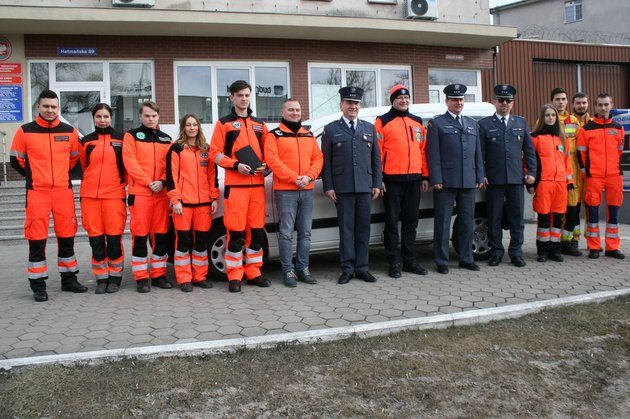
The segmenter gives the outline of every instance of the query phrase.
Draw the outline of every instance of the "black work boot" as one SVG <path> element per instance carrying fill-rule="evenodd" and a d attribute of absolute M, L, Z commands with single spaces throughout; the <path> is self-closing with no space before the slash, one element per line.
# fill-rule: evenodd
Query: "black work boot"
<path fill-rule="evenodd" d="M 88 291 L 88 288 L 79 283 L 75 274 L 61 277 L 62 286 L 61 288 L 63 292 L 84 293 Z"/>
<path fill-rule="evenodd" d="M 136 281 L 137 291 L 137 292 L 142 293 L 146 293 L 150 292 L 149 281 L 148 279 L 141 279 Z"/>
<path fill-rule="evenodd" d="M 167 280 L 166 276 L 158 276 L 158 277 L 151 279 L 151 286 L 156 287 L 164 289 L 170 289 L 174 286 Z"/>
<path fill-rule="evenodd" d="M 548 258 L 553 261 L 558 262 L 563 262 L 563 258 L 561 254 L 561 246 L 560 242 L 550 242 L 549 245 L 549 251 Z"/>
<path fill-rule="evenodd" d="M 95 294 L 105 294 L 107 290 L 108 286 L 108 281 L 105 279 L 97 279 L 97 286 L 95 292 Z"/>
<path fill-rule="evenodd" d="M 46 284 L 44 279 L 29 279 L 30 287 L 34 293 L 33 297 L 36 302 L 44 302 L 48 300 L 48 296 L 46 290 Z"/>
<path fill-rule="evenodd" d="M 548 257 L 549 249 L 549 244 L 550 243 L 537 240 L 536 242 L 537 252 L 537 261 L 540 262 L 546 262 Z"/>
<path fill-rule="evenodd" d="M 120 286 L 122 277 L 115 277 L 109 276 L 107 281 L 108 281 L 107 289 L 106 292 L 109 293 L 114 293 L 118 291 L 119 291 Z"/>
<path fill-rule="evenodd" d="M 583 254 L 578 249 L 577 245 L 577 241 L 565 241 L 561 242 L 561 253 L 565 255 L 574 256 L 580 256 Z"/>

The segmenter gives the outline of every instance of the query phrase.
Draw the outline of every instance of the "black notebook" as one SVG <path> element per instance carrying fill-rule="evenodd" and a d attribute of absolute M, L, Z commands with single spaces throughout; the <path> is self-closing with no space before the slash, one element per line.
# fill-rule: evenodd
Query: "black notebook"
<path fill-rule="evenodd" d="M 251 146 L 248 145 L 235 152 L 235 154 L 240 164 L 241 163 L 250 166 L 251 170 L 254 171 L 258 168 L 262 166 L 262 163 L 254 151 Z"/>

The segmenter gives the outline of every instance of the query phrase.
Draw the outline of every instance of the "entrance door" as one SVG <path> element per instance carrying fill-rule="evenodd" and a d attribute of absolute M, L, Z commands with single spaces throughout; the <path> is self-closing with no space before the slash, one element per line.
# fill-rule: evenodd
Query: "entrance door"
<path fill-rule="evenodd" d="M 91 112 L 92 108 L 98 103 L 102 101 L 104 94 L 103 90 L 74 88 L 75 89 L 65 88 L 61 88 L 59 92 L 60 104 L 60 116 L 79 131 L 81 137 L 93 131 L 94 127 Z"/>

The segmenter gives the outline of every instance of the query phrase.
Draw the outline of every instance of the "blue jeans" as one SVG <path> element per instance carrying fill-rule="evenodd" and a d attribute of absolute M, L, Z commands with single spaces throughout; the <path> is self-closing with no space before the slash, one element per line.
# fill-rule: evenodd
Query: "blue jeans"
<path fill-rule="evenodd" d="M 292 259 L 292 244 L 293 230 L 297 231 L 296 261 L 295 269 L 299 271 L 309 267 L 309 256 L 311 240 L 311 235 L 313 204 L 313 190 L 290 191 L 282 190 L 274 190 L 276 207 L 279 218 L 279 250 L 281 266 L 283 272 L 294 270 Z"/>

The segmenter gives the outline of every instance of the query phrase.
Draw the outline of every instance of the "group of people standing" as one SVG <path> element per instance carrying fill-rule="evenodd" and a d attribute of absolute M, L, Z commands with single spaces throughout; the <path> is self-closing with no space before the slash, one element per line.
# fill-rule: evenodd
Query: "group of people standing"
<path fill-rule="evenodd" d="M 403 271 L 425 276 L 428 271 L 417 262 L 414 249 L 421 193 L 434 189 L 434 258 L 439 274 L 449 272 L 449 241 L 453 211 L 457 210 L 456 248 L 461 268 L 477 271 L 471 247 L 476 189 L 486 189 L 492 267 L 502 263 L 502 228 L 509 228 L 511 237 L 508 253 L 513 265 L 522 267 L 524 186 L 534 195 L 534 209 L 538 214 L 537 245 L 539 261 L 562 261 L 561 253 L 579 256 L 580 201 L 586 201 L 588 257 L 597 258 L 601 250 L 598 219 L 602 190 L 607 194 L 606 256 L 621 258 L 617 219 L 623 195 L 619 162 L 623 144 L 623 128 L 609 118 L 613 100 L 605 93 L 596 98 L 596 117 L 588 116 L 588 98 L 583 93 L 573 96 L 575 117 L 566 113 L 567 95 L 561 88 L 552 91 L 552 105 L 544 105 L 531 136 L 525 119 L 510 114 L 517 89 L 503 84 L 494 88 L 496 113 L 478 122 L 462 115 L 466 85 L 453 83 L 445 88 L 447 112 L 432 119 L 425 127 L 421 118 L 409 112 L 411 98 L 407 86 L 397 85 L 390 90 L 391 109 L 372 124 L 358 118 L 364 90 L 351 86 L 340 89 L 342 118 L 325 126 L 320 149 L 313 134 L 303 125 L 299 101 L 287 98 L 281 108 L 282 121 L 271 131 L 262 120 L 253 116 L 250 107 L 251 86 L 241 79 L 230 86 L 231 113 L 218 120 L 208 145 L 197 116 L 186 114 L 180 121 L 179 137 L 174 141 L 159 129 L 159 107 L 152 100 L 140 104 L 140 126 L 123 134 L 112 128 L 112 109 L 104 102 L 92 108 L 95 131 L 80 139 L 75 129 L 59 120 L 59 101 L 55 91 L 43 90 L 37 101 L 38 117 L 17 130 L 11 148 L 11 165 L 26 178 L 27 193 L 25 235 L 29 242 L 28 277 L 36 301 L 46 301 L 47 269 L 45 251 L 51 211 L 58 244 L 58 266 L 64 291 L 83 293 L 88 289 L 78 282 L 74 242 L 77 227 L 70 173 L 78 161 L 84 171 L 80 190 L 82 225 L 88 233 L 97 295 L 119 291 L 124 263 L 122 239 L 129 206 L 132 238 L 131 268 L 138 292 L 147 293 L 152 287 L 173 288 L 167 277 L 169 216 L 171 212 L 176 237 L 174 255 L 175 280 L 182 291 L 213 287 L 208 277 L 208 236 L 220 197 L 216 166 L 224 168 L 223 220 L 227 233 L 225 260 L 229 292 L 240 292 L 243 279 L 249 285 L 268 287 L 272 282 L 262 275 L 265 217 L 265 175 L 273 172 L 273 190 L 278 216 L 280 262 L 285 286 L 317 283 L 309 268 L 314 182 L 321 173 L 324 192 L 337 208 L 339 228 L 340 285 L 356 278 L 370 283 L 377 280 L 368 270 L 368 250 L 371 222 L 371 201 L 383 195 L 385 210 L 385 242 L 390 278 L 400 278 Z M 296 258 L 293 262 L 293 231 L 297 231 Z"/>

